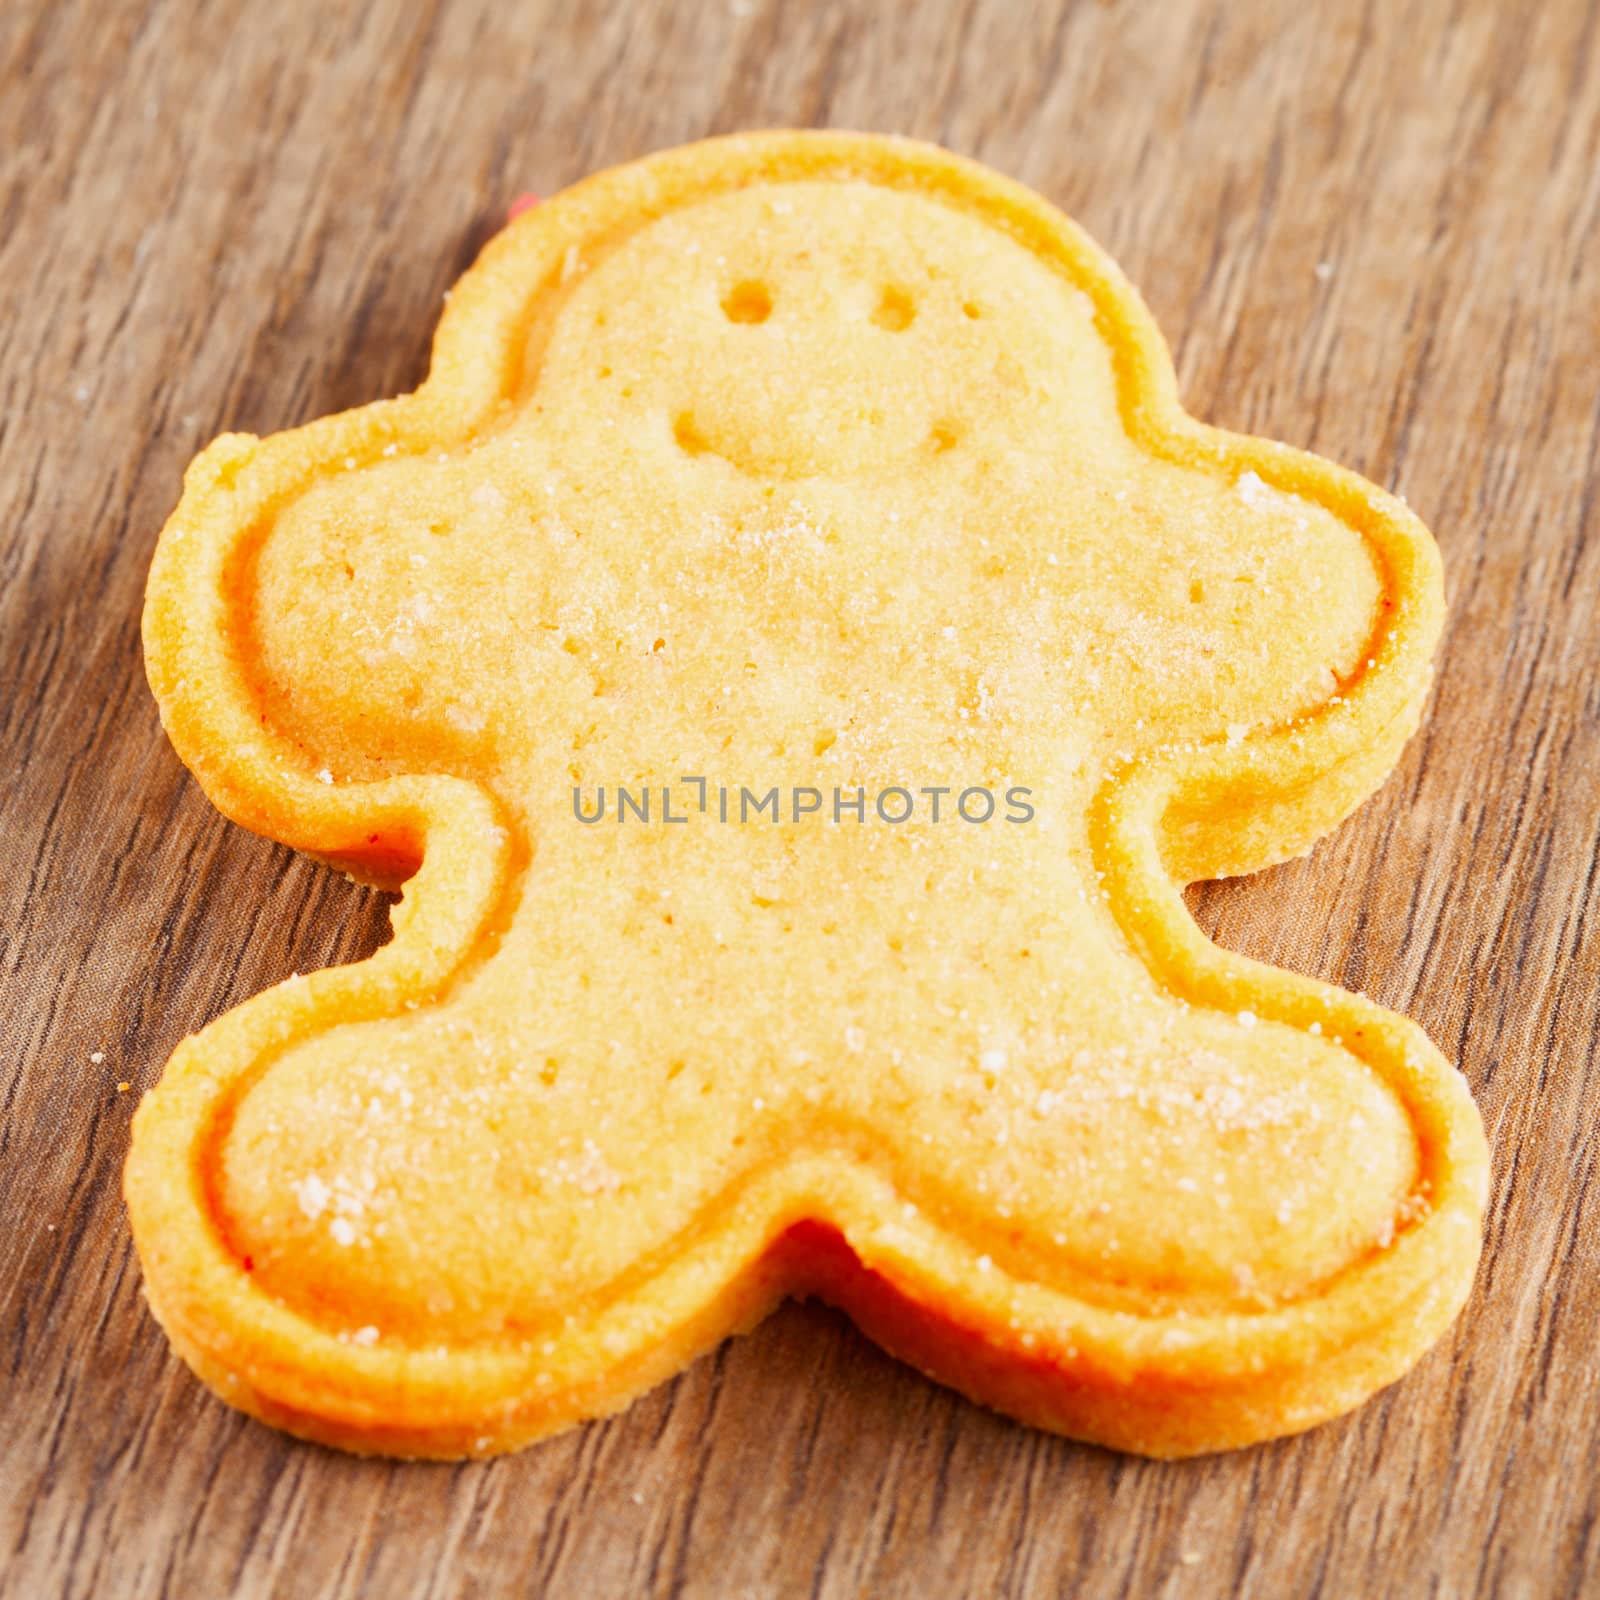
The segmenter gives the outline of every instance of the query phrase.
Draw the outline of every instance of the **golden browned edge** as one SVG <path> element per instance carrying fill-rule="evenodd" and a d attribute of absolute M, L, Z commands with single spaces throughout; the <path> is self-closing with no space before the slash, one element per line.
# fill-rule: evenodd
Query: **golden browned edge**
<path fill-rule="evenodd" d="M 1415 1025 L 1351 994 L 1217 950 L 1186 914 L 1182 883 L 1257 868 L 1305 850 L 1381 783 L 1418 720 L 1443 609 L 1439 555 L 1428 532 L 1399 502 L 1353 474 L 1299 450 L 1206 427 L 1182 411 L 1166 346 L 1134 289 L 1077 227 L 1027 189 L 934 147 L 880 136 L 772 132 L 707 141 L 596 175 L 521 218 L 494 239 L 452 293 L 421 389 L 263 439 L 224 434 L 195 460 L 153 560 L 144 617 L 147 670 L 171 740 L 217 806 L 241 824 L 375 882 L 406 882 L 391 942 L 366 962 L 292 979 L 246 1002 L 182 1044 L 136 1115 L 124 1186 L 151 1306 L 180 1354 L 224 1400 L 283 1429 L 350 1450 L 441 1457 L 500 1452 L 620 1406 L 789 1294 L 814 1293 L 842 1305 L 873 1338 L 944 1382 L 1033 1424 L 1139 1453 L 1178 1457 L 1298 1431 L 1346 1410 L 1408 1369 L 1464 1303 L 1478 1256 L 1488 1159 L 1479 1118 L 1460 1077 Z M 443 774 L 329 788 L 253 706 L 237 630 L 252 552 L 277 508 L 348 457 L 433 449 L 468 439 L 508 407 L 558 305 L 567 250 L 597 250 L 663 212 L 744 182 L 850 177 L 916 190 L 976 214 L 1019 240 L 1089 293 L 1116 366 L 1124 425 L 1139 445 L 1172 461 L 1260 478 L 1326 506 L 1367 540 L 1385 585 L 1384 611 L 1358 674 L 1297 724 L 1126 764 L 1109 775 L 1092 814 L 1093 843 L 1117 919 L 1156 977 L 1185 1001 L 1335 1034 L 1391 1087 L 1410 1115 L 1419 1151 L 1419 1188 L 1397 1216 L 1394 1237 L 1299 1300 L 1259 1314 L 1144 1318 L 1006 1271 L 977 1272 L 979 1247 L 922 1221 L 908 1226 L 863 1129 L 853 1158 L 796 1148 L 745 1173 L 666 1249 L 593 1298 L 573 1328 L 525 1352 L 516 1334 L 447 1351 L 355 1346 L 259 1291 L 222 1236 L 212 1198 L 216 1150 L 240 1095 L 288 1045 L 332 1026 L 437 1001 L 498 942 L 526 856 L 487 791 Z"/>

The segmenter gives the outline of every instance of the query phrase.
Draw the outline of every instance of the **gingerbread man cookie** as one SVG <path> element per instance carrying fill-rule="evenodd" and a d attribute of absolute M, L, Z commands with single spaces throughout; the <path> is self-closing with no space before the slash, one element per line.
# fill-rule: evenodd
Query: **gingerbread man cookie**
<path fill-rule="evenodd" d="M 865 136 L 772 134 L 708 142 L 598 175 L 515 219 L 453 291 L 422 389 L 265 439 L 224 435 L 194 462 L 154 560 L 144 624 L 149 674 L 174 746 L 227 816 L 371 882 L 405 886 L 390 943 L 361 964 L 289 979 L 184 1042 L 137 1115 L 125 1186 L 151 1304 L 180 1354 L 226 1401 L 289 1431 L 355 1450 L 445 1457 L 502 1451 L 619 1406 L 794 1293 L 831 1299 L 890 1350 L 985 1403 L 1072 1436 L 1160 1456 L 1219 1449 L 1298 1430 L 1350 1408 L 1414 1363 L 1462 1306 L 1478 1255 L 1487 1153 L 1463 1080 L 1415 1026 L 1359 997 L 1219 951 L 1195 929 L 1180 886 L 1301 853 L 1380 783 L 1418 719 L 1442 611 L 1438 553 L 1397 500 L 1315 456 L 1202 426 L 1181 411 L 1165 346 L 1131 287 L 1076 227 L 1021 187 L 930 147 Z"/>

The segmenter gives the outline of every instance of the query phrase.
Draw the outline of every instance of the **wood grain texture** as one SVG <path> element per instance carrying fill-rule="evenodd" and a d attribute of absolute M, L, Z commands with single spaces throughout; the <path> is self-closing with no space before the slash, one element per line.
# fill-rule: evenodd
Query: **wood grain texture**
<path fill-rule="evenodd" d="M 912 8 L 771 0 L 577 8 L 392 0 L 356 5 L 13 3 L 0 10 L 0 1417 L 0 1591 L 8 1595 L 940 1595 L 1575 1595 L 1600 1592 L 1600 1063 L 1600 10 L 1582 0 L 1028 5 L 949 0 Z M 189 455 L 221 428 L 269 431 L 418 382 L 441 295 L 523 188 L 548 192 L 596 166 L 712 132 L 788 123 L 888 129 L 939 140 L 1030 183 L 1082 220 L 1139 283 L 1171 340 L 1192 411 L 1320 450 L 1405 493 L 1439 535 L 1453 604 L 1430 721 L 1381 795 L 1306 861 L 1191 896 L 1201 923 L 1226 945 L 1360 989 L 1418 1018 L 1467 1071 L 1492 1137 L 1496 1181 L 1478 1290 L 1452 1335 L 1406 1380 L 1351 1417 L 1297 1440 L 1182 1465 L 1147 1464 L 1038 1435 L 986 1414 L 894 1365 L 830 1313 L 794 1306 L 619 1416 L 500 1462 L 451 1468 L 354 1461 L 290 1442 L 221 1408 L 176 1363 L 143 1307 L 117 1186 L 134 1102 L 182 1035 L 286 973 L 364 955 L 384 938 L 385 901 L 220 821 L 169 752 L 141 675 L 137 622 L 147 561 Z"/>

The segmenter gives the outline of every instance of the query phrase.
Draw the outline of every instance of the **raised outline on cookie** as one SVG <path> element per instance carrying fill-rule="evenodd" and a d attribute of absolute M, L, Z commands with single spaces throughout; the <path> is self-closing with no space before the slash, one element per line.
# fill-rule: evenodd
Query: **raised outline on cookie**
<path fill-rule="evenodd" d="M 1182 411 L 1167 349 L 1135 290 L 1077 227 L 1028 190 L 934 147 L 868 135 L 771 133 L 710 141 L 600 173 L 511 223 L 454 289 L 436 335 L 430 373 L 420 389 L 262 439 L 224 434 L 192 463 L 153 565 L 143 620 L 148 672 L 173 743 L 219 809 L 245 826 L 379 883 L 407 880 L 389 943 L 366 962 L 291 979 L 249 1000 L 182 1044 L 138 1114 L 124 1184 L 152 1307 L 183 1357 L 229 1402 L 288 1430 L 353 1450 L 448 1457 L 501 1451 L 622 1405 L 791 1293 L 817 1292 L 842 1305 L 879 1343 L 968 1394 L 1039 1425 L 1146 1454 L 1187 1455 L 1296 1431 L 1345 1410 L 1407 1369 L 1464 1303 L 1477 1259 L 1488 1162 L 1478 1117 L 1460 1077 L 1416 1026 L 1355 995 L 1221 951 L 1202 936 L 1181 902 L 1181 883 L 1260 867 L 1308 848 L 1380 783 L 1417 721 L 1443 611 L 1434 542 L 1405 506 L 1348 471 L 1284 445 L 1213 430 Z M 746 182 L 854 178 L 922 192 L 1001 228 L 1088 293 L 1115 367 L 1123 426 L 1139 446 L 1176 462 L 1260 479 L 1325 506 L 1366 540 L 1385 587 L 1385 615 L 1359 670 L 1336 697 L 1289 725 L 1123 766 L 1106 779 L 1090 822 L 1116 919 L 1160 983 L 1189 1002 L 1337 1034 L 1404 1104 L 1417 1138 L 1420 1184 L 1397 1218 L 1393 1242 L 1271 1312 L 1140 1317 L 998 1270 L 979 1274 L 972 1246 L 900 1211 L 901 1194 L 865 1160 L 815 1154 L 774 1160 L 726 1194 L 672 1247 L 628 1274 L 581 1324 L 528 1350 L 506 1340 L 438 1350 L 354 1345 L 259 1290 L 223 1234 L 213 1196 L 217 1142 L 243 1087 L 288 1045 L 326 1028 L 441 998 L 508 918 L 527 851 L 477 784 L 439 774 L 329 787 L 256 710 L 235 644 L 254 531 L 318 475 L 398 449 L 423 452 L 481 434 L 530 382 L 574 264 L 664 212 Z"/>

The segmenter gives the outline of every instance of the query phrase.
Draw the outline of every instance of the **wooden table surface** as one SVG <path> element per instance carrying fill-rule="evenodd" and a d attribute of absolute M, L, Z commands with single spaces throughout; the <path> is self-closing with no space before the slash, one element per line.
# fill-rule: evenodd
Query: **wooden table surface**
<path fill-rule="evenodd" d="M 8 3 L 0 13 L 0 1151 L 0 1589 L 10 1595 L 706 1595 L 1550 1595 L 1600 1592 L 1600 1094 L 1600 9 L 1456 0 L 1011 4 L 948 0 L 912 9 L 774 0 L 610 8 L 382 0 L 366 5 Z M 137 621 L 147 560 L 188 456 L 224 427 L 266 432 L 418 382 L 441 295 L 524 188 L 549 192 L 597 166 L 712 132 L 783 123 L 891 129 L 946 142 L 1032 184 L 1083 221 L 1140 284 L 1172 343 L 1191 410 L 1322 451 L 1403 492 L 1439 535 L 1453 604 L 1430 719 L 1385 790 L 1306 861 L 1191 895 L 1201 923 L 1227 945 L 1358 988 L 1418 1018 L 1467 1071 L 1493 1142 L 1495 1183 L 1479 1287 L 1457 1327 L 1411 1376 L 1352 1416 L 1302 1438 L 1191 1464 L 1149 1464 L 1044 1436 L 985 1413 L 889 1361 L 831 1312 L 792 1306 L 617 1417 L 498 1462 L 457 1467 L 360 1462 L 289 1441 L 217 1405 L 172 1357 L 142 1303 L 118 1186 L 132 1108 L 183 1034 L 289 972 L 365 955 L 384 937 L 386 901 L 221 821 L 167 747 L 142 675 Z"/>

